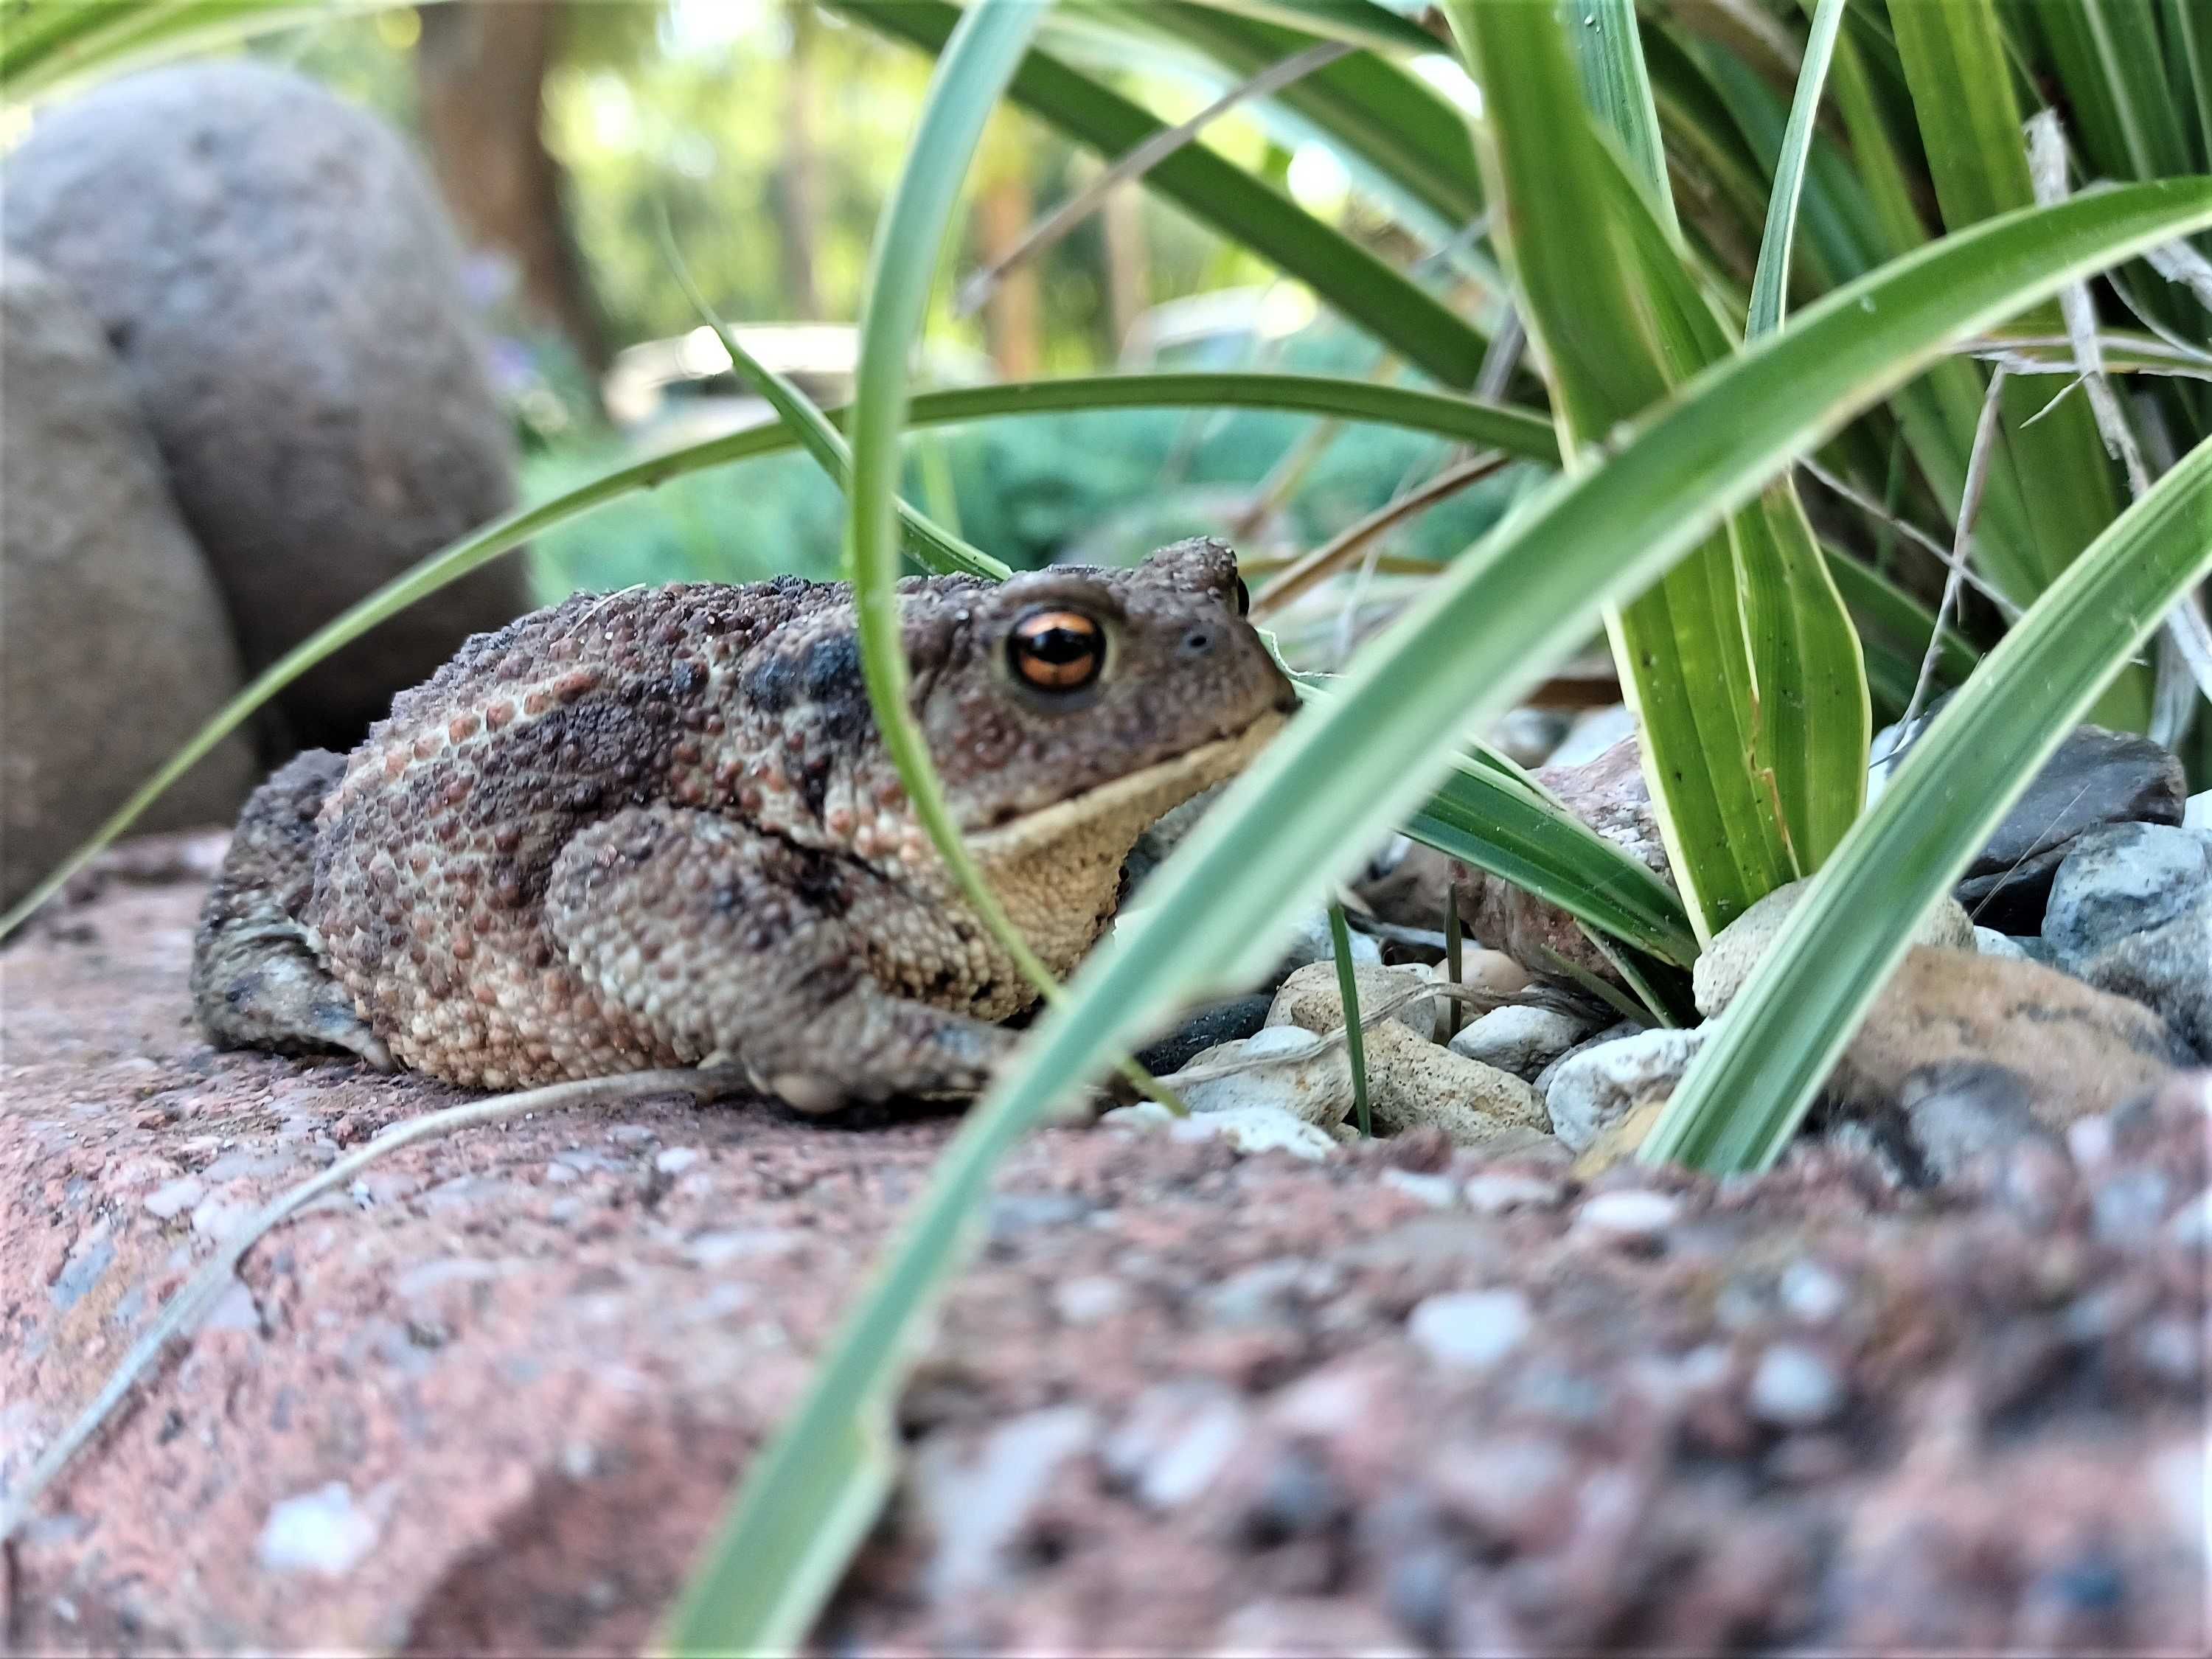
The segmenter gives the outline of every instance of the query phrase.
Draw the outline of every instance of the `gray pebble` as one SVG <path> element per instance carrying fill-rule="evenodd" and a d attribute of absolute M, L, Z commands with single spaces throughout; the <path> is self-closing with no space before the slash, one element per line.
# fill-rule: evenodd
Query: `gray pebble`
<path fill-rule="evenodd" d="M 1415 1307 L 1407 1321 L 1408 1337 L 1431 1358 L 1445 1365 L 1465 1370 L 1487 1370 L 1517 1348 L 1534 1326 L 1527 1299 L 1516 1290 L 1501 1289 L 1484 1291 L 1446 1293 L 1428 1297 Z"/>
<path fill-rule="evenodd" d="M 1775 1426 L 1794 1428 L 1814 1426 L 1830 1420 L 1840 1409 L 1844 1401 L 1844 1386 L 1830 1362 L 1818 1352 L 1798 1344 L 1783 1343 L 1767 1347 L 1752 1374 L 1747 1402 L 1753 1417 Z"/>

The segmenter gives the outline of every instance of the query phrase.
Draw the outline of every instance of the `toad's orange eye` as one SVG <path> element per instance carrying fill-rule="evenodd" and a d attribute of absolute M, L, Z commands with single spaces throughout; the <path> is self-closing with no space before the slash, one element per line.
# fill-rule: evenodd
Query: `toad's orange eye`
<path fill-rule="evenodd" d="M 1043 608 L 1026 614 L 1014 625 L 1009 641 L 1011 665 L 1021 679 L 1035 688 L 1056 692 L 1075 690 L 1095 680 L 1103 667 L 1106 638 L 1096 620 L 1076 611 Z"/>

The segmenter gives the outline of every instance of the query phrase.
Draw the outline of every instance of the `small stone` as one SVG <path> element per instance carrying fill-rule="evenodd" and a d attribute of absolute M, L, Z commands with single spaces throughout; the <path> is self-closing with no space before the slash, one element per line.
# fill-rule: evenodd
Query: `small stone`
<path fill-rule="evenodd" d="M 218 1192 L 202 1199 L 191 1210 L 191 1224 L 193 1232 L 218 1242 L 224 1241 L 243 1227 L 260 1207 L 246 1198 Z"/>
<path fill-rule="evenodd" d="M 1826 1086 L 1832 1103 L 1850 1114 L 1875 1116 L 1903 1109 L 1905 1093 L 1916 1078 L 1960 1078 L 1977 1067 L 1985 1079 L 2002 1070 L 2024 1090 L 2027 1109 L 2043 1127 L 2058 1131 L 2076 1117 L 2108 1111 L 2154 1091 L 2189 1059 L 2189 1050 L 2159 1017 L 2134 1000 L 2096 990 L 2076 978 L 2036 963 L 1946 949 L 1913 946 L 1877 997 Z"/>
<path fill-rule="evenodd" d="M 1481 1148 L 1516 1131 L 1542 1131 L 1547 1122 L 1541 1099 L 1530 1085 L 1510 1074 L 1455 1054 L 1408 1029 L 1387 1022 L 1367 1031 L 1366 1061 L 1371 1113 L 1377 1133 L 1395 1134 L 1425 1125 L 1440 1128 L 1457 1147 Z"/>
<path fill-rule="evenodd" d="M 1498 720 L 1491 733 L 1490 744 L 1523 767 L 1542 766 L 1553 757 L 1573 725 L 1571 717 L 1556 709 L 1523 707 L 1510 711 Z"/>
<path fill-rule="evenodd" d="M 934 1540 L 935 1549 L 923 1573 L 927 1594 L 939 1603 L 981 1590 L 1006 1576 L 1006 1555 L 1054 1476 L 1066 1462 L 1088 1449 L 1097 1435 L 1097 1421 L 1088 1408 L 1062 1405 L 1025 1413 L 998 1425 L 987 1435 L 971 1459 L 959 1460 L 944 1439 L 924 1441 L 909 1478 L 908 1500 L 922 1530 Z"/>
<path fill-rule="evenodd" d="M 2010 936 L 1987 927 L 1978 925 L 1973 929 L 1976 948 L 1979 954 L 2015 960 L 2033 960 L 2031 954 L 2021 943 Z"/>
<path fill-rule="evenodd" d="M 2145 737 L 2084 725 L 2070 732 L 1991 836 L 1953 890 L 1960 902 L 1998 927 L 2031 933 L 2043 919 L 2055 872 L 2086 839 L 2109 825 L 2135 823 L 2171 827 L 2185 821 L 2184 769 L 2174 755 Z"/>
<path fill-rule="evenodd" d="M 2026 1081 L 2008 1068 L 1990 1063 L 1966 1062 L 1930 1066 L 1907 1078 L 1900 1096 L 1909 1140 L 1927 1176 L 1938 1182 L 1958 1180 L 1976 1160 L 2035 1139 L 2055 1145 L 2057 1138 L 2035 1120 Z"/>
<path fill-rule="evenodd" d="M 1543 1100 L 1553 1131 L 1569 1149 L 1579 1153 L 1592 1146 L 1607 1128 L 1640 1105 L 1668 1098 L 1705 1041 L 1707 1027 L 1685 1030 L 1656 1027 L 1583 1049 L 1564 1060 L 1553 1073 Z"/>
<path fill-rule="evenodd" d="M 196 1176 L 185 1176 L 165 1182 L 153 1191 L 143 1201 L 143 1207 L 157 1218 L 167 1220 L 195 1207 L 205 1195 L 205 1183 Z"/>
<path fill-rule="evenodd" d="M 1088 1275 L 1056 1284 L 1051 1295 L 1054 1310 L 1064 1322 L 1076 1327 L 1094 1324 L 1127 1309 L 1131 1300 L 1129 1290 L 1122 1281 L 1105 1275 Z"/>
<path fill-rule="evenodd" d="M 351 1571 L 374 1547 L 381 1531 L 381 1519 L 356 1500 L 346 1485 L 335 1481 L 278 1502 L 270 1510 L 257 1543 L 257 1555 L 263 1567 L 273 1571 L 315 1573 L 337 1577 Z"/>
<path fill-rule="evenodd" d="M 1470 1207 L 1482 1214 L 1501 1214 L 1517 1208 L 1547 1209 L 1557 1207 L 1565 1196 L 1563 1182 L 1506 1170 L 1483 1171 L 1469 1177 L 1464 1184 L 1464 1195 Z"/>
<path fill-rule="evenodd" d="M 1535 776 L 1575 817 L 1671 885 L 1670 866 L 1643 772 L 1638 740 L 1628 734 L 1595 755 L 1578 760 L 1583 746 L 1574 736 Z M 1465 933 L 1538 973 L 1552 974 L 1561 959 L 1612 985 L 1623 985 L 1620 971 L 1572 915 L 1502 878 L 1462 865 L 1454 890 Z"/>
<path fill-rule="evenodd" d="M 1188 1068 L 1163 1080 L 1195 1114 L 1215 1113 L 1255 1106 L 1285 1110 L 1300 1121 L 1325 1127 L 1343 1121 L 1354 1099 L 1348 1048 L 1341 1042 L 1324 1048 L 1322 1038 L 1297 1025 L 1282 1024 L 1265 1028 L 1250 1036 L 1218 1045 L 1195 1056 Z M 1210 1079 L 1190 1075 L 1219 1066 L 1256 1062 L 1268 1062 Z"/>
<path fill-rule="evenodd" d="M 1144 1505 L 1160 1512 L 1179 1509 L 1200 1495 L 1223 1470 L 1247 1433 L 1250 1416 L 1240 1396 L 1223 1384 L 1210 1381 L 1174 1381 L 1152 1386 L 1137 1400 L 1127 1418 L 1101 1447 L 1101 1461 L 1109 1475 L 1130 1489 Z"/>
<path fill-rule="evenodd" d="M 1334 971 L 1335 952 L 1333 928 L 1326 908 L 1303 914 L 1296 925 L 1279 965 L 1294 973 L 1310 967 L 1326 967 L 1332 975 Z M 1382 962 L 1380 944 L 1371 936 L 1352 929 L 1347 931 L 1351 955 L 1355 965 L 1379 967 Z"/>
<path fill-rule="evenodd" d="M 1325 1131 L 1297 1118 L 1279 1105 L 1245 1105 L 1192 1115 L 1188 1119 L 1177 1119 L 1158 1109 L 1168 1119 L 1170 1134 L 1177 1139 L 1222 1139 L 1249 1155 L 1279 1150 L 1316 1162 L 1328 1157 L 1339 1144 Z M 1106 1114 L 1108 1118 L 1118 1117 L 1119 1112 Z"/>
<path fill-rule="evenodd" d="M 1710 1020 L 1721 1013 L 1750 977 L 1790 915 L 1810 888 L 1809 879 L 1791 883 L 1765 895 L 1718 933 L 1698 959 L 1692 969 L 1693 997 L 1698 1012 Z M 1917 925 L 1911 936 L 1913 944 L 1970 951 L 1976 948 L 1974 923 L 1955 899 L 1941 897 Z"/>
<path fill-rule="evenodd" d="M 1748 1387 L 1747 1403 L 1752 1414 L 1759 1420 L 1781 1428 L 1814 1427 L 1832 1419 L 1842 1408 L 1844 1387 L 1830 1361 L 1815 1351 L 1798 1344 L 1783 1343 L 1767 1347 L 1754 1369 Z"/>
<path fill-rule="evenodd" d="M 1414 1308 L 1407 1322 L 1408 1337 L 1432 1359 L 1453 1368 L 1480 1370 L 1492 1368 L 1520 1345 L 1534 1325 L 1526 1298 L 1516 1290 L 1503 1289 L 1485 1291 L 1446 1293 L 1428 1297 Z"/>
<path fill-rule="evenodd" d="M 1101 1115 L 1098 1120 L 1100 1127 L 1124 1133 L 1146 1133 L 1168 1130 L 1184 1121 L 1162 1103 L 1146 1098 L 1124 1107 L 1110 1109 Z"/>
<path fill-rule="evenodd" d="M 1650 1028 L 1634 1022 L 1624 1020 L 1609 1026 L 1581 1041 L 1544 1067 L 1532 1081 L 1540 1095 L 1548 1097 L 1550 1085 L 1562 1065 L 1580 1054 L 1603 1044 L 1638 1035 Z"/>
<path fill-rule="evenodd" d="M 2040 933 L 2060 965 L 2071 972 L 2123 939 L 2163 927 L 2186 914 L 2212 886 L 2212 836 L 2185 829 L 2133 823 L 2106 828 L 2080 839 L 2069 853 L 2053 882 Z"/>
<path fill-rule="evenodd" d="M 1611 1122 L 1575 1160 L 1570 1170 L 1575 1178 L 1587 1184 L 1610 1170 L 1634 1160 L 1667 1106 L 1664 1099 L 1647 1099 L 1635 1105 Z"/>
<path fill-rule="evenodd" d="M 2212 836 L 2187 830 L 2130 823 L 2086 836 L 2062 865 L 2052 886 L 2042 940 L 2056 965 L 2098 988 L 2152 1007 L 2200 1056 L 2212 1049 Z"/>
<path fill-rule="evenodd" d="M 1597 1194 L 1585 1201 L 1575 1218 L 1576 1231 L 1623 1240 L 1650 1239 L 1664 1232 L 1680 1217 L 1680 1201 L 1670 1195 L 1646 1189 L 1623 1189 Z"/>
<path fill-rule="evenodd" d="M 2203 1253 L 2212 1243 L 2212 1188 L 2207 1188 L 2179 1209 L 2166 1222 L 2168 1235 L 2184 1248 Z"/>
<path fill-rule="evenodd" d="M 1507 1006 L 1487 1012 L 1453 1036 L 1448 1045 L 1451 1051 L 1526 1079 L 1534 1079 L 1547 1066 L 1592 1032 L 1595 1023 L 1572 1014 L 1533 1006 Z"/>
<path fill-rule="evenodd" d="M 1618 704 L 1588 711 L 1576 719 L 1548 758 L 1553 767 L 1579 767 L 1594 761 L 1637 736 L 1638 726 L 1634 715 L 1625 705 Z"/>
<path fill-rule="evenodd" d="M 2115 1175 L 2096 1187 L 2092 1206 L 2094 1233 L 2100 1242 L 2124 1248 L 2141 1244 L 2154 1234 L 2166 1217 L 2172 1191 L 2166 1176 L 2155 1169 L 2136 1169 Z"/>
<path fill-rule="evenodd" d="M 1820 1325 L 1832 1322 L 1849 1304 L 1850 1289 L 1846 1282 L 1827 1266 L 1810 1258 L 1800 1258 L 1784 1270 L 1778 1285 L 1778 1297 L 1785 1310 L 1806 1324 Z"/>
<path fill-rule="evenodd" d="M 1437 1174 L 1421 1174 L 1393 1168 L 1383 1170 L 1379 1177 L 1381 1184 L 1407 1194 L 1431 1207 L 1445 1209 L 1453 1206 L 1458 1195 L 1457 1185 L 1448 1176 Z"/>
<path fill-rule="evenodd" d="M 1266 1027 L 1295 1026 L 1322 1036 L 1343 1029 L 1346 1021 L 1337 969 L 1332 960 L 1301 967 L 1283 981 L 1267 1018 Z M 1376 963 L 1359 965 L 1354 975 L 1363 1024 L 1371 1035 L 1380 1028 L 1371 1024 L 1373 1010 L 1385 1002 L 1423 988 L 1431 981 L 1425 973 L 1409 968 L 1386 968 Z M 1435 1030 L 1436 1001 L 1424 997 L 1397 1007 L 1388 1019 L 1427 1038 Z"/>
<path fill-rule="evenodd" d="M 1221 1624 L 1211 1646 L 1203 1650 L 1212 1659 L 1243 1659 L 1243 1656 L 1270 1656 L 1272 1659 L 1413 1659 L 1427 1650 L 1407 1638 L 1382 1612 L 1355 1600 L 1285 1596 L 1255 1601 L 1240 1607 Z"/>
<path fill-rule="evenodd" d="M 697 1148 L 686 1146 L 665 1149 L 658 1154 L 654 1160 L 654 1168 L 660 1174 L 672 1176 L 681 1174 L 700 1162 L 702 1154 Z"/>

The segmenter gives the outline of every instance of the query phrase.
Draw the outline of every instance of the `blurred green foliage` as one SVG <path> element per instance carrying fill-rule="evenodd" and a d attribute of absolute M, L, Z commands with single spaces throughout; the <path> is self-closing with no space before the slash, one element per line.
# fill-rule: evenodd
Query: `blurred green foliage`
<path fill-rule="evenodd" d="M 1182 535 L 1223 534 L 1311 423 L 1308 416 L 1249 410 L 1106 410 L 1014 417 L 911 433 L 908 496 L 924 500 L 926 451 L 934 449 L 950 478 L 962 534 L 1018 568 L 1060 560 L 1125 564 Z M 574 590 L 685 580 L 758 580 L 783 570 L 822 580 L 836 576 L 844 522 L 841 497 L 810 460 L 795 453 L 750 460 L 628 498 L 534 543 L 536 582 L 548 600 Z M 1304 550 L 1434 472 L 1449 453 L 1443 441 L 1393 428 L 1347 426 L 1322 449 L 1261 538 L 1244 538 L 1239 551 Z M 1522 483 L 1524 469 L 1514 468 L 1415 519 L 1389 543 L 1392 553 L 1439 562 L 1455 555 L 1492 524 Z M 1340 331 L 1315 327 L 1285 342 L 1272 366 L 1314 373 L 1359 374 L 1372 365 L 1371 348 Z M 525 493 L 534 501 L 570 489 L 623 458 L 613 440 L 534 456 L 525 467 Z"/>

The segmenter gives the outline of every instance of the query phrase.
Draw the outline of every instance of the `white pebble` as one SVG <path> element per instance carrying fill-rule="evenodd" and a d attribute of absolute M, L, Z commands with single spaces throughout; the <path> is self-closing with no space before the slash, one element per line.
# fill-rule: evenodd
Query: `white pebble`
<path fill-rule="evenodd" d="M 1754 1418 L 1784 1428 L 1816 1425 L 1832 1418 L 1843 1404 L 1843 1386 L 1832 1364 L 1820 1353 L 1799 1345 L 1784 1343 L 1770 1346 L 1762 1356 L 1751 1378 L 1747 1403 Z"/>
<path fill-rule="evenodd" d="M 2110 1161 L 2113 1149 L 2113 1137 L 2110 1117 L 2103 1113 L 2079 1118 L 2066 1127 L 2065 1133 L 2069 1152 L 2078 1168 L 2094 1170 Z"/>
<path fill-rule="evenodd" d="M 1407 1322 L 1408 1336 L 1435 1361 L 1462 1369 L 1486 1370 L 1516 1349 L 1533 1328 L 1534 1320 L 1525 1297 L 1517 1291 L 1504 1289 L 1485 1291 L 1447 1293 L 1429 1297 L 1415 1307 Z"/>
<path fill-rule="evenodd" d="M 1063 1322 L 1071 1325 L 1088 1325 L 1115 1314 L 1129 1305 L 1130 1295 L 1122 1281 L 1103 1275 L 1090 1275 L 1063 1282 L 1054 1288 L 1052 1297 L 1055 1311 Z"/>
<path fill-rule="evenodd" d="M 670 1176 L 679 1175 L 699 1162 L 702 1155 L 697 1148 L 685 1146 L 666 1149 L 658 1154 L 653 1161 L 657 1172 Z"/>
<path fill-rule="evenodd" d="M 1559 1182 L 1523 1174 L 1501 1170 L 1480 1173 L 1469 1177 L 1463 1187 L 1467 1201 L 1476 1212 L 1494 1215 L 1519 1207 L 1549 1208 L 1558 1204 L 1565 1190 Z"/>
<path fill-rule="evenodd" d="M 143 1208 L 160 1219 L 169 1220 L 198 1205 L 205 1194 L 205 1185 L 198 1176 L 185 1176 L 165 1182 L 150 1193 L 143 1201 Z"/>
<path fill-rule="evenodd" d="M 2166 1223 L 2170 1237 L 2185 1248 L 2203 1251 L 2212 1240 L 2212 1188 L 2207 1188 L 2179 1209 Z"/>
<path fill-rule="evenodd" d="M 1448 1176 L 1434 1174 L 1420 1174 L 1396 1169 L 1386 1169 L 1380 1176 L 1382 1183 L 1407 1194 L 1435 1208 L 1448 1208 L 1453 1205 L 1457 1195 L 1457 1187 Z"/>
<path fill-rule="evenodd" d="M 1170 1132 L 1174 1139 L 1201 1140 L 1218 1137 L 1227 1140 L 1239 1151 L 1249 1154 L 1279 1150 L 1310 1160 L 1326 1159 L 1335 1149 L 1336 1144 L 1327 1133 L 1298 1119 L 1280 1107 L 1250 1105 L 1197 1114 L 1175 1122 Z"/>
<path fill-rule="evenodd" d="M 381 1528 L 378 1519 L 356 1504 L 348 1486 L 334 1480 L 319 1488 L 281 1501 L 271 1507 L 257 1543 L 257 1554 L 264 1567 L 278 1571 L 313 1571 L 330 1577 L 348 1572 L 373 1549 Z"/>
<path fill-rule="evenodd" d="M 1101 1448 L 1101 1459 L 1109 1474 L 1129 1485 L 1140 1502 L 1158 1511 L 1176 1509 L 1198 1497 L 1225 1467 L 1249 1430 L 1249 1413 L 1241 1399 L 1217 1382 L 1190 1380 L 1155 1384 L 1136 1401 L 1126 1419 Z"/>
<path fill-rule="evenodd" d="M 1677 1218 L 1681 1208 L 1679 1200 L 1669 1195 L 1649 1190 L 1635 1189 L 1603 1192 L 1585 1201 L 1576 1220 L 1576 1229 L 1620 1238 L 1651 1237 L 1665 1231 Z"/>
<path fill-rule="evenodd" d="M 1849 1287 L 1838 1275 L 1819 1261 L 1801 1258 L 1784 1269 L 1778 1291 L 1783 1305 L 1796 1317 L 1809 1324 L 1826 1324 L 1841 1312 L 1849 1300 Z"/>

